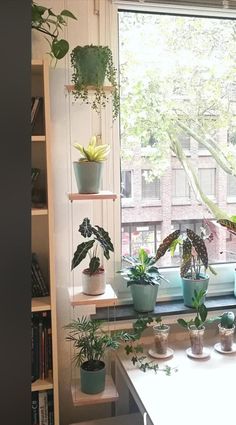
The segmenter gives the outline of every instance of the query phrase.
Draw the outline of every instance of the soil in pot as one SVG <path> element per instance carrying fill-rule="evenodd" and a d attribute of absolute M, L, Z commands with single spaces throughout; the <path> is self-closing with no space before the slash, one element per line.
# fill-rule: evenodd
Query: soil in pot
<path fill-rule="evenodd" d="M 155 349 L 158 354 L 166 354 L 167 352 L 168 346 L 169 326 L 165 325 L 161 327 L 157 325 L 158 326 L 153 326 L 154 335 L 155 343 Z"/>
<path fill-rule="evenodd" d="M 202 329 L 197 329 L 194 325 L 192 326 L 190 326 L 189 331 L 191 346 L 191 350 L 194 355 L 199 355 L 203 353 L 203 349 L 204 345 L 203 341 L 205 329 L 205 327 L 200 328 Z"/>

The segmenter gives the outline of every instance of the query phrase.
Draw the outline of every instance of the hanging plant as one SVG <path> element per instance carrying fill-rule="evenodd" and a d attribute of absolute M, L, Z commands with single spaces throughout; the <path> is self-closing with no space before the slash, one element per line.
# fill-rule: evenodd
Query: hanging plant
<path fill-rule="evenodd" d="M 92 109 L 99 113 L 100 113 L 100 109 L 105 107 L 111 94 L 112 98 L 113 112 L 113 121 L 117 118 L 119 111 L 120 103 L 117 80 L 116 79 L 116 70 L 113 63 L 112 53 L 109 47 L 105 46 L 96 46 L 92 45 L 78 46 L 73 49 L 71 53 L 71 62 L 73 69 L 72 80 L 74 87 L 72 92 L 75 100 L 80 99 L 88 104 L 91 104 Z M 104 88 L 104 82 L 106 78 L 111 83 L 111 92 L 106 92 Z M 94 90 L 94 95 L 93 100 L 89 101 L 89 89 L 91 85 Z"/>
<path fill-rule="evenodd" d="M 59 34 L 63 26 L 67 26 L 66 18 L 77 19 L 70 11 L 65 9 L 61 11 L 61 13 L 57 15 L 51 9 L 37 4 L 32 1 L 32 19 L 31 28 L 44 34 L 45 34 L 45 38 L 49 44 L 50 48 L 49 55 L 57 60 L 62 59 L 67 53 L 69 49 L 69 44 L 67 40 L 63 39 L 59 39 Z"/>

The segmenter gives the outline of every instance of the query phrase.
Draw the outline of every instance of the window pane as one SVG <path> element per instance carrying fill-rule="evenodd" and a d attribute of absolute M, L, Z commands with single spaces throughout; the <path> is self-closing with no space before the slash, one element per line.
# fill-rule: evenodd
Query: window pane
<path fill-rule="evenodd" d="M 123 170 L 121 173 L 121 193 L 122 197 L 127 198 L 133 197 L 132 196 L 132 175 L 131 171 L 129 171 Z"/>
<path fill-rule="evenodd" d="M 177 198 L 180 197 L 185 198 L 189 198 L 190 194 L 190 189 L 185 171 L 182 169 L 173 169 L 172 172 L 172 178 L 173 176 L 172 183 L 172 193 L 173 197 Z"/>
<path fill-rule="evenodd" d="M 229 197 L 236 197 L 236 177 L 231 175 L 228 175 L 228 185 L 227 189 L 228 189 L 227 193 Z"/>
<path fill-rule="evenodd" d="M 153 181 L 147 181 L 146 174 L 148 175 L 149 170 L 142 170 L 142 198 L 145 199 L 160 199 L 160 180 L 156 178 L 155 177 Z"/>
<path fill-rule="evenodd" d="M 204 169 L 200 169 L 198 170 L 199 174 L 199 179 L 200 185 L 205 194 L 209 196 L 214 196 L 215 198 L 216 192 L 216 170 L 215 168 L 211 169 L 206 169 L 208 168 Z"/>

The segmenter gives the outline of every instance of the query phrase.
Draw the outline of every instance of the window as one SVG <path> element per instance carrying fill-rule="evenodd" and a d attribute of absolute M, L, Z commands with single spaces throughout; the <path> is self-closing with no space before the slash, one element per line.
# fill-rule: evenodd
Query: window
<path fill-rule="evenodd" d="M 123 170 L 121 173 L 121 196 L 124 198 L 131 198 L 132 196 L 132 172 L 129 170 Z"/>
<path fill-rule="evenodd" d="M 172 172 L 172 197 L 175 198 L 189 198 L 190 196 L 190 188 L 185 171 L 186 170 L 180 169 L 173 169 Z"/>
<path fill-rule="evenodd" d="M 198 171 L 200 185 L 205 194 L 209 196 L 215 198 L 216 196 L 216 169 L 214 168 L 200 168 Z"/>
<path fill-rule="evenodd" d="M 161 227 L 159 223 L 151 223 L 153 224 L 142 222 L 144 223 L 138 223 L 132 224 L 130 223 L 122 224 L 122 255 L 136 255 L 141 247 L 145 247 L 149 254 L 155 255 L 154 254 L 161 241 Z"/>
<path fill-rule="evenodd" d="M 141 7 L 136 11 L 119 11 L 119 60 L 121 104 L 120 120 L 121 170 L 130 169 L 131 163 L 135 173 L 133 184 L 135 201 L 130 208 L 122 204 L 122 254 L 135 254 L 140 246 L 145 246 L 150 252 L 154 252 L 158 239 L 162 240 L 175 228 L 191 228 L 199 233 L 202 222 L 206 216 L 213 220 L 214 216 L 192 194 L 186 172 L 173 147 L 175 140 L 179 141 L 186 159 L 198 173 L 201 188 L 206 195 L 227 214 L 232 215 L 232 209 L 227 200 L 227 196 L 235 196 L 236 188 L 231 178 L 218 172 L 220 166 L 207 148 L 200 143 L 201 140 L 214 141 L 215 146 L 227 144 L 227 131 L 236 121 L 236 113 L 231 107 L 230 98 L 226 95 L 228 88 L 233 81 L 236 64 L 235 47 L 236 20 L 228 18 L 196 16 L 163 13 L 159 14 L 157 5 L 155 13 L 147 12 L 143 13 Z M 212 262 L 231 261 L 226 253 L 228 247 L 226 232 L 222 231 L 219 238 L 209 245 L 210 258 Z M 142 207 L 140 199 L 160 199 L 160 178 L 162 187 L 162 195 L 161 204 Z M 178 254 L 174 259 L 168 254 L 161 259 L 163 267 L 178 263 Z M 145 180 L 143 173 L 149 169 L 153 170 L 158 179 L 151 182 Z M 125 176 L 121 176 L 123 187 Z M 225 62 L 225 57 L 231 58 Z M 126 192 L 131 193 L 131 189 Z"/>
<path fill-rule="evenodd" d="M 142 172 L 142 199 L 160 199 L 160 181 L 158 178 L 154 178 L 151 182 L 147 180 L 148 176 L 148 172 L 151 171 L 147 169 L 143 169 Z"/>
<path fill-rule="evenodd" d="M 231 197 L 236 198 L 236 177 L 231 175 L 228 175 L 227 180 L 227 193 L 228 197 Z"/>

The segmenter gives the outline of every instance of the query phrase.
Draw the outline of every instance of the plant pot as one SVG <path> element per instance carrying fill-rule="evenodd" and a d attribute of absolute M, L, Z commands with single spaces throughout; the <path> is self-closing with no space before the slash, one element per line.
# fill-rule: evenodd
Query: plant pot
<path fill-rule="evenodd" d="M 82 290 L 84 294 L 89 295 L 100 295 L 104 293 L 106 288 L 106 275 L 104 269 L 100 268 L 97 272 L 92 275 L 89 274 L 89 269 L 87 269 L 83 270 L 82 275 Z"/>
<path fill-rule="evenodd" d="M 197 355 L 201 355 L 203 352 L 203 348 L 204 346 L 203 341 L 204 337 L 205 327 L 200 328 L 202 329 L 197 329 L 195 325 L 191 325 L 189 328 L 189 333 L 191 345 L 191 348 L 192 354 Z"/>
<path fill-rule="evenodd" d="M 105 387 L 105 373 L 106 371 L 104 362 L 99 360 L 94 360 L 90 361 L 87 361 L 82 364 L 80 368 L 80 380 L 81 390 L 83 393 L 90 394 L 95 394 L 99 393 L 103 391 Z"/>
<path fill-rule="evenodd" d="M 148 285 L 132 284 L 131 287 L 131 292 L 133 300 L 134 308 L 137 312 L 149 312 L 153 311 L 156 303 L 156 301 L 158 290 L 158 285 Z"/>
<path fill-rule="evenodd" d="M 95 162 L 77 161 L 73 163 L 74 170 L 78 191 L 78 193 L 99 193 L 101 186 L 102 175 L 103 167 L 103 162 Z"/>
<path fill-rule="evenodd" d="M 91 85 L 96 86 L 102 86 L 104 83 L 108 59 L 105 48 L 101 46 L 77 46 L 73 51 L 73 65 L 77 70 L 81 84 L 87 86 Z"/>
<path fill-rule="evenodd" d="M 234 327 L 228 329 L 223 327 L 219 324 L 218 326 L 219 330 L 220 342 L 222 352 L 223 351 L 232 351 L 233 341 L 235 326 L 232 326 Z"/>
<path fill-rule="evenodd" d="M 203 289 L 203 290 L 207 291 L 209 282 L 209 277 L 207 276 L 201 276 L 201 278 L 199 279 L 194 279 L 182 277 L 183 295 L 184 301 L 184 305 L 188 307 L 193 307 L 193 303 L 192 299 L 194 295 L 194 290 L 198 291 Z M 202 300 L 202 303 L 206 302 L 205 301 L 205 296 Z"/>
<path fill-rule="evenodd" d="M 167 353 L 168 345 L 168 341 L 169 331 L 170 327 L 168 325 L 164 325 L 160 326 L 158 325 L 154 325 L 156 326 L 153 326 L 154 337 L 155 343 L 155 347 L 156 353 L 165 355 Z"/>

